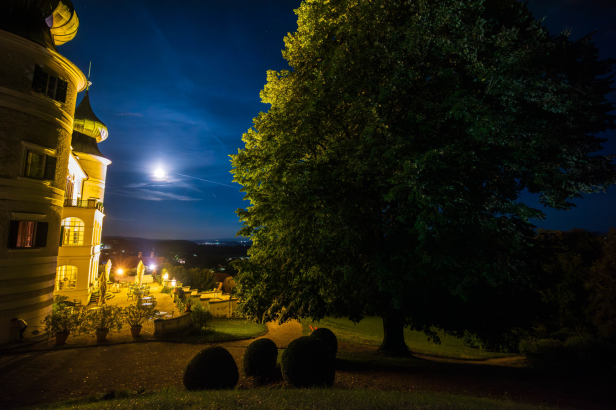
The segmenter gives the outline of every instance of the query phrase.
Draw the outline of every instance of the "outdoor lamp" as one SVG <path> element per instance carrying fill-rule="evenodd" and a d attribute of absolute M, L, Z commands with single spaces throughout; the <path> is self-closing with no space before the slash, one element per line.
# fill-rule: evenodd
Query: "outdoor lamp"
<path fill-rule="evenodd" d="M 123 269 L 117 269 L 117 273 L 121 275 L 123 274 Z"/>
<path fill-rule="evenodd" d="M 172 287 L 175 287 L 176 285 L 176 281 L 175 279 L 176 278 L 172 279 L 171 284 Z"/>
<path fill-rule="evenodd" d="M 157 265 L 152 264 L 150 266 L 149 264 L 149 269 L 151 270 L 155 270 L 156 266 Z"/>
<path fill-rule="evenodd" d="M 165 273 L 163 276 L 164 281 L 165 280 L 168 280 L 168 273 Z"/>

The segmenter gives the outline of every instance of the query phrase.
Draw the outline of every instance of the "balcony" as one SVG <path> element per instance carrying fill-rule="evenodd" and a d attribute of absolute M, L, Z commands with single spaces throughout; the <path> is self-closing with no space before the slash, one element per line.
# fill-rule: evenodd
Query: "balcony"
<path fill-rule="evenodd" d="M 66 199 L 64 203 L 64 207 L 72 207 L 92 209 L 98 209 L 102 214 L 104 209 L 103 203 L 95 199 L 89 199 L 85 200 L 77 199 Z"/>

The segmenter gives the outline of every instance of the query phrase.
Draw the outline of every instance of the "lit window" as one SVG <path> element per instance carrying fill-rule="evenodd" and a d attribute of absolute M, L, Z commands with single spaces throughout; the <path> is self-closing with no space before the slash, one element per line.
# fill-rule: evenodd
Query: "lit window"
<path fill-rule="evenodd" d="M 76 290 L 77 267 L 69 265 L 64 265 L 62 266 L 58 266 L 56 272 L 56 290 Z"/>
<path fill-rule="evenodd" d="M 34 243 L 34 238 L 36 222 L 19 222 L 19 229 L 17 239 L 16 247 L 32 247 Z"/>
<path fill-rule="evenodd" d="M 77 218 L 71 217 L 63 220 L 61 226 L 62 224 L 62 246 L 69 245 L 83 245 L 84 237 L 84 233 L 85 229 L 83 221 Z"/>
<path fill-rule="evenodd" d="M 48 223 L 44 222 L 24 221 L 19 221 L 11 220 L 9 226 L 8 248 L 30 248 L 34 247 L 38 248 L 46 246 L 48 227 Z"/>

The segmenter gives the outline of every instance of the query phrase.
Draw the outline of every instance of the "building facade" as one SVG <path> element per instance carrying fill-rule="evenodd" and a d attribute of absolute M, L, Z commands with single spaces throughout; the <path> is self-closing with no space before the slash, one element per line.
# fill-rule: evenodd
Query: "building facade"
<path fill-rule="evenodd" d="M 78 92 L 86 88 L 87 78 L 74 64 L 57 52 L 56 47 L 74 38 L 80 23 L 70 0 L 40 1 L 14 0 L 1 0 L 0 5 L 0 344 L 8 342 L 12 336 L 11 318 L 18 317 L 29 322 L 25 337 L 42 332 L 41 321 L 50 312 L 53 300 L 67 178 L 70 168 L 76 169 L 71 159 L 71 146 L 75 105 Z"/>
<path fill-rule="evenodd" d="M 104 211 L 103 206 L 107 167 L 111 162 L 98 150 L 98 143 L 104 141 L 108 135 L 107 126 L 95 116 L 90 104 L 89 90 L 86 90 L 85 96 L 75 111 L 74 126 L 71 143 L 72 149 L 69 171 L 66 177 L 65 198 L 61 224 L 61 237 L 54 288 L 54 293 L 85 304 L 89 303 L 92 293 L 98 290 L 98 272 Z"/>

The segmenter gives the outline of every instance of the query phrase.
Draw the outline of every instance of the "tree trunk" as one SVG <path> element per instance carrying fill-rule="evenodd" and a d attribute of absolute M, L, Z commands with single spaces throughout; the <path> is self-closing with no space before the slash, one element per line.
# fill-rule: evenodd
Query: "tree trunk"
<path fill-rule="evenodd" d="M 404 337 L 404 315 L 398 310 L 393 310 L 383 315 L 382 314 L 384 334 L 384 338 L 382 343 L 378 350 L 386 356 L 410 356 L 411 352 L 405 342 Z"/>

